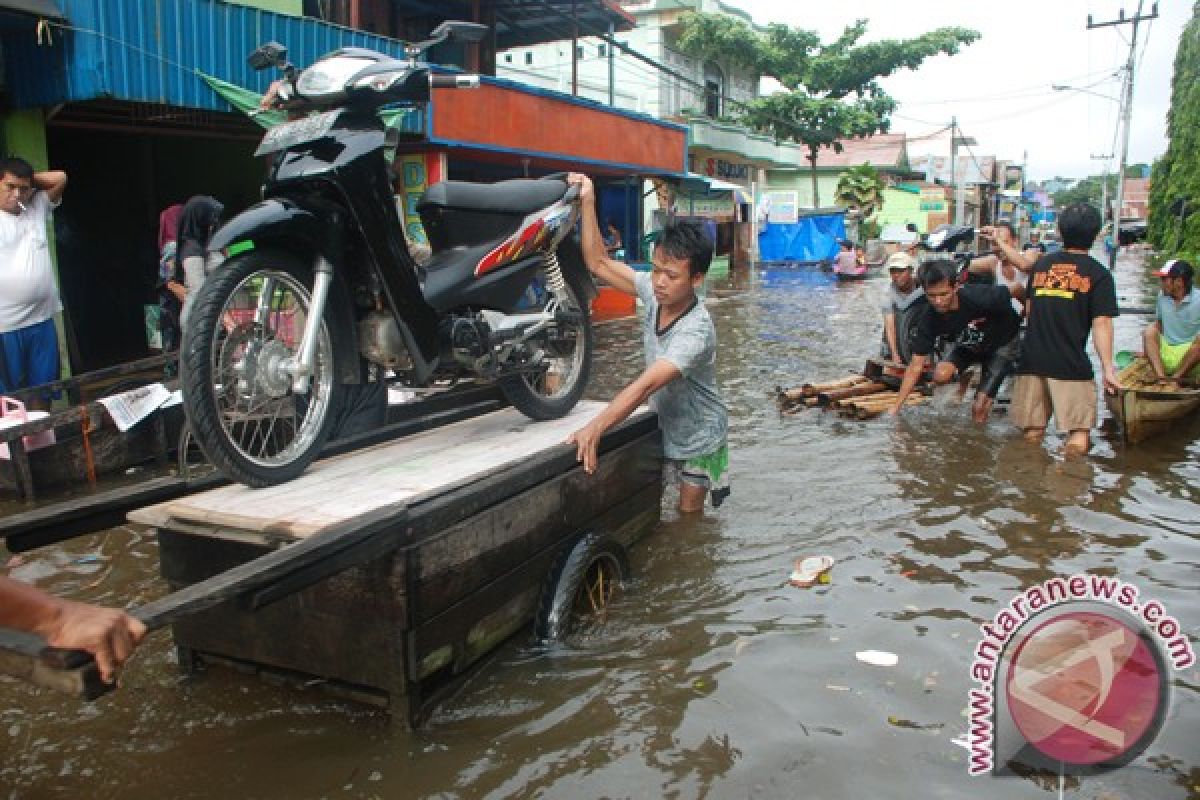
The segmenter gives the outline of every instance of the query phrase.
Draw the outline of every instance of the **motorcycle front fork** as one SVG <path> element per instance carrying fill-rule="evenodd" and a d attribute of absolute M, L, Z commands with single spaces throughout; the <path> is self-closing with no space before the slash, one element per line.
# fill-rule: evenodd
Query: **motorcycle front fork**
<path fill-rule="evenodd" d="M 314 283 L 301 341 L 295 356 L 282 361 L 280 368 L 291 377 L 293 393 L 306 395 L 314 368 L 314 358 L 325 306 L 333 279 L 333 265 L 322 255 L 317 255 L 314 265 Z M 269 285 L 265 285 L 256 310 L 256 323 L 262 324 L 269 315 L 272 292 Z"/>

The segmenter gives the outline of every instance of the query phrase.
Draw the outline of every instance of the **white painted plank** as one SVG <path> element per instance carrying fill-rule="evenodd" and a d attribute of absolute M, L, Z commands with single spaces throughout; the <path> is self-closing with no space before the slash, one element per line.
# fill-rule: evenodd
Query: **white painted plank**
<path fill-rule="evenodd" d="M 132 512 L 129 519 L 162 527 L 170 519 L 257 532 L 269 530 L 297 536 L 307 536 L 331 525 L 388 504 L 448 491 L 500 468 L 520 462 L 545 449 L 564 444 L 567 436 L 593 419 L 606 406 L 602 402 L 581 402 L 568 416 L 554 421 L 534 422 L 514 409 L 505 409 L 316 463 L 300 477 L 288 483 L 260 489 L 231 485 Z M 633 418 L 649 412 L 641 408 Z"/>

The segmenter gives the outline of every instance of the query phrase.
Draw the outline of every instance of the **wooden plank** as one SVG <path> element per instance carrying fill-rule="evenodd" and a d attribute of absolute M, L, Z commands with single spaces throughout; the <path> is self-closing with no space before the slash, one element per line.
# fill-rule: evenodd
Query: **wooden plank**
<path fill-rule="evenodd" d="M 402 719 L 428 699 L 426 688 L 409 686 L 407 664 L 416 659 L 435 669 L 441 662 L 441 645 L 418 659 L 405 632 L 486 589 L 487 600 L 460 608 L 484 609 L 486 618 L 472 621 L 455 617 L 454 632 L 476 631 L 472 642 L 445 650 L 451 673 L 477 658 L 481 648 L 528 622 L 530 599 L 539 591 L 554 554 L 588 522 L 614 514 L 635 516 L 640 527 L 648 530 L 658 517 L 661 488 L 657 419 L 646 414 L 607 433 L 601 442 L 601 474 L 586 477 L 577 465 L 572 448 L 556 446 L 529 454 L 523 460 L 409 504 L 403 529 L 392 533 L 402 543 L 399 550 L 333 576 L 256 611 L 252 604 L 275 599 L 271 589 L 242 603 L 227 603 L 178 621 L 174 627 L 178 645 L 205 661 L 210 655 L 306 674 L 313 679 L 387 691 L 393 713 Z M 159 533 L 163 577 L 174 587 L 217 574 L 271 546 L 262 535 L 192 523 L 173 522 Z M 297 619 L 304 619 L 304 635 L 296 635 Z M 472 538 L 472 531 L 488 533 Z"/>
<path fill-rule="evenodd" d="M 490 472 L 517 463 L 542 450 L 558 448 L 567 453 L 566 437 L 600 413 L 605 404 L 587 401 L 562 419 L 538 423 L 511 409 L 482 416 L 369 449 L 318 462 L 299 478 L 278 486 L 254 489 L 237 484 L 129 515 L 133 521 L 162 526 L 174 520 L 302 537 L 399 498 L 410 502 L 466 484 Z"/>
<path fill-rule="evenodd" d="M 144 504 L 161 502 L 179 495 L 187 488 L 182 480 L 173 476 L 149 479 L 136 484 L 70 498 L 59 503 L 5 516 L 0 521 L 0 535 L 4 536 L 6 548 L 16 554 L 123 524 L 130 509 Z M 194 483 L 191 488 L 196 489 L 219 485 L 219 480 L 215 476 L 200 483 Z"/>

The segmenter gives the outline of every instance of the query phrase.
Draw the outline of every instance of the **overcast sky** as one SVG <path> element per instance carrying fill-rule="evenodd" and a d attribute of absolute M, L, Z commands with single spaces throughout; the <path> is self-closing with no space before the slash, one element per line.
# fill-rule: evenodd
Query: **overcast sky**
<path fill-rule="evenodd" d="M 726 0 L 752 14 L 757 23 L 778 22 L 818 31 L 827 42 L 857 18 L 869 19 L 868 39 L 908 38 L 942 26 L 961 26 L 979 31 L 983 37 L 954 56 L 930 59 L 916 72 L 901 72 L 884 83 L 899 105 L 890 130 L 909 134 L 911 156 L 932 152 L 950 154 L 947 136 L 927 137 L 955 117 L 964 133 L 978 140 L 974 153 L 1019 162 L 1027 150 L 1030 177 L 1038 180 L 1059 175 L 1077 178 L 1103 171 L 1103 162 L 1090 157 L 1112 154 L 1114 169 L 1119 142 L 1115 143 L 1118 104 L 1090 94 L 1052 91 L 1051 84 L 1071 85 L 1116 98 L 1121 83 L 1113 75 L 1126 61 L 1132 25 L 1087 30 L 1088 14 L 1097 22 L 1116 19 L 1122 7 L 1129 18 L 1139 5 L 1134 0 L 1012 0 L 1003 4 L 970 0 L 851 0 L 834 3 L 778 0 Z M 1192 12 L 1190 0 L 1159 0 L 1159 19 L 1140 25 L 1128 163 L 1151 162 L 1166 149 L 1166 121 L 1175 53 L 1180 35 Z M 1145 0 L 1143 14 L 1148 14 L 1153 2 Z"/>

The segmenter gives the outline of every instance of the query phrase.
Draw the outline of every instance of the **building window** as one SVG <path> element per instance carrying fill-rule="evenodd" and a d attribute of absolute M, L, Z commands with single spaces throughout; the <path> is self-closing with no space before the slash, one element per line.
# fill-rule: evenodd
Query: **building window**
<path fill-rule="evenodd" d="M 598 56 L 603 58 L 607 56 L 607 44 L 600 44 L 598 47 Z"/>
<path fill-rule="evenodd" d="M 704 65 L 704 99 L 705 115 L 711 118 L 717 118 L 721 117 L 722 99 L 724 92 L 724 74 L 718 65 L 707 61 Z"/>
<path fill-rule="evenodd" d="M 584 47 L 580 44 L 576 49 L 576 55 L 578 59 L 583 59 L 585 56 L 584 51 Z"/>
<path fill-rule="evenodd" d="M 533 65 L 533 55 L 532 51 L 527 51 L 525 54 L 525 65 Z"/>
<path fill-rule="evenodd" d="M 511 64 L 513 59 L 512 58 L 512 54 L 510 53 L 506 53 L 504 57 L 505 62 Z"/>

